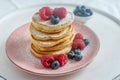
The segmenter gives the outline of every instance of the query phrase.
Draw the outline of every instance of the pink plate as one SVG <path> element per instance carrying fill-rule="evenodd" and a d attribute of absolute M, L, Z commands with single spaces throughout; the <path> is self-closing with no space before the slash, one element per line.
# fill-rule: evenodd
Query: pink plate
<path fill-rule="evenodd" d="M 6 43 L 6 52 L 8 57 L 15 65 L 24 70 L 31 73 L 40 75 L 41 76 L 60 76 L 64 75 L 69 74 L 78 70 L 88 65 L 93 59 L 96 55 L 99 49 L 100 45 L 99 39 L 98 38 L 94 32 L 90 29 L 84 25 L 79 22 L 74 22 L 75 33 L 79 32 L 83 34 L 85 38 L 89 39 L 90 40 L 90 44 L 87 46 L 83 52 L 84 56 L 82 60 L 80 61 L 76 61 L 72 60 L 72 61 L 69 60 L 67 64 L 65 66 L 61 67 L 58 69 L 57 70 L 47 69 L 42 66 L 39 59 L 32 55 L 32 53 L 30 51 L 30 38 L 29 29 L 30 23 L 24 25 L 16 29 L 9 37 Z"/>

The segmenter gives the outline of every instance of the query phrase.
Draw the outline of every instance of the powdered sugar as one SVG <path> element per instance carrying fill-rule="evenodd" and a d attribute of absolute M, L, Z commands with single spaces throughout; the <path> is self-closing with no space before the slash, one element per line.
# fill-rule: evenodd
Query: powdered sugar
<path fill-rule="evenodd" d="M 39 31 L 35 30 L 36 29 L 31 27 L 31 31 L 33 34 L 34 35 L 39 38 L 57 38 L 62 36 L 68 33 L 69 32 L 69 28 L 65 29 L 62 33 L 54 34 L 46 34 Z"/>
<path fill-rule="evenodd" d="M 72 12 L 68 12 L 66 17 L 63 19 L 61 19 L 59 23 L 55 25 L 50 22 L 50 20 L 48 20 L 46 21 L 41 19 L 38 12 L 34 14 L 32 18 L 33 20 L 33 21 L 46 26 L 49 27 L 51 27 L 60 26 L 70 22 L 73 20 L 74 20 L 74 16 Z"/>

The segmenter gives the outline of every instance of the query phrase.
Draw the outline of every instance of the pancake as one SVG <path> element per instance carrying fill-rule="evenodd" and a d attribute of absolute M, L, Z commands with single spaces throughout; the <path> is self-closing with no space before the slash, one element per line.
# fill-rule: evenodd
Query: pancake
<path fill-rule="evenodd" d="M 30 26 L 30 32 L 33 38 L 37 40 L 58 40 L 70 34 L 70 33 L 72 29 L 72 25 L 71 24 L 68 28 L 58 33 L 54 33 L 50 34 L 41 32 L 36 30 L 33 26 Z"/>
<path fill-rule="evenodd" d="M 71 46 L 64 48 L 64 49 L 52 52 L 44 52 L 36 50 L 32 47 L 32 46 L 31 44 L 31 48 L 30 48 L 32 53 L 37 57 L 42 57 L 44 55 L 51 55 L 55 56 L 61 54 L 66 54 L 71 51 Z"/>
<path fill-rule="evenodd" d="M 59 32 L 65 29 L 72 24 L 72 23 L 74 19 L 73 13 L 69 12 L 68 11 L 66 18 L 65 18 L 61 20 L 60 21 L 59 23 L 55 25 L 53 23 L 52 25 L 50 20 L 45 21 L 43 20 L 39 17 L 39 13 L 34 14 L 32 18 L 33 22 L 32 20 L 31 24 L 36 30 L 47 33 L 54 33 Z"/>
<path fill-rule="evenodd" d="M 71 33 L 69 33 L 71 34 L 59 40 L 53 41 L 54 40 L 50 41 L 41 41 L 35 40 L 32 36 L 31 40 L 34 45 L 37 45 L 41 47 L 51 47 L 63 42 L 71 38 L 72 36 L 73 38 L 73 33 L 72 35 L 73 31 L 73 29 Z"/>
<path fill-rule="evenodd" d="M 34 48 L 35 47 L 37 50 L 44 51 L 53 51 L 60 50 L 66 47 L 71 46 L 74 38 L 73 36 L 71 39 L 66 40 L 66 41 L 56 45 L 55 46 L 46 48 L 47 47 L 41 47 L 37 45 L 32 44 Z"/>

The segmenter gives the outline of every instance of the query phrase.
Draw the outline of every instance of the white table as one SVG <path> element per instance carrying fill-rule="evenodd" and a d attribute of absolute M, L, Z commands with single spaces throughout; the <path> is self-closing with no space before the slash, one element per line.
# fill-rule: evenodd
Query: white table
<path fill-rule="evenodd" d="M 5 54 L 5 50 L 1 50 L 2 47 L 5 47 L 5 45 L 3 45 L 5 41 L 3 40 L 7 38 L 6 37 L 2 37 L 2 40 L 0 40 L 0 70 L 0 75 L 4 77 L 8 80 L 14 80 L 12 79 L 17 80 L 65 80 L 76 79 L 74 78 L 73 77 L 81 75 L 81 79 L 85 79 L 84 77 L 86 77 L 86 79 L 87 80 L 91 78 L 91 77 L 87 75 L 90 75 L 90 71 L 94 71 L 94 69 L 95 67 L 99 67 L 100 65 L 98 63 L 100 63 L 99 61 L 97 64 L 97 62 L 95 61 L 87 67 L 88 69 L 86 69 L 82 72 L 79 72 L 69 76 L 64 76 L 64 78 L 58 77 L 57 77 L 53 79 L 54 78 L 41 77 L 29 74 L 22 71 L 12 64 L 8 59 L 6 55 L 2 56 L 1 55 L 4 54 Z M 61 3 L 74 4 L 84 4 L 89 6 L 94 7 L 98 9 L 102 10 L 114 16 L 119 19 L 120 19 L 120 4 L 119 6 L 120 0 L 92 0 L 93 1 L 87 0 L 70 0 L 72 1 L 66 0 L 62 0 L 60 1 Z M 58 3 L 60 2 L 58 0 L 35 0 L 37 1 L 33 0 L 0 0 L 0 18 L 4 18 L 7 14 L 8 15 L 13 12 L 19 9 L 23 9 L 22 8 L 31 6 L 35 5 L 51 3 Z M 6 62 L 7 65 L 8 63 L 8 66 L 12 66 L 14 68 L 10 68 L 13 70 L 11 70 L 8 68 L 9 69 L 5 69 L 8 71 L 3 71 L 1 66 L 4 66 L 2 65 L 1 64 L 3 63 Z M 116 76 L 120 74 L 119 69 L 118 72 L 115 74 L 113 75 L 105 74 L 108 75 L 107 77 L 109 76 L 108 80 L 109 79 L 111 79 L 111 80 Z M 101 74 L 103 73 L 100 74 L 102 75 L 95 76 L 95 80 L 100 80 L 101 77 L 105 77 L 105 76 Z M 10 72 L 10 71 L 13 71 L 14 75 L 13 77 L 13 74 L 9 75 L 6 74 Z M 0 35 L 2 34 L 6 34 L 4 33 L 6 32 L 2 33 L 3 30 L 0 30 Z M 86 72 L 89 72 L 86 75 L 82 75 Z M 103 72 L 101 71 L 97 70 L 99 71 L 98 72 Z M 3 80 L 1 77 L 0 80 Z M 1 58 L 5 57 L 4 58 L 4 59 Z M 96 64 L 96 66 L 94 66 L 95 64 Z M 112 67 L 115 68 L 115 66 Z M 2 27 L 4 26 L 0 26 L 1 27 Z M 92 68 L 90 69 L 88 68 Z"/>

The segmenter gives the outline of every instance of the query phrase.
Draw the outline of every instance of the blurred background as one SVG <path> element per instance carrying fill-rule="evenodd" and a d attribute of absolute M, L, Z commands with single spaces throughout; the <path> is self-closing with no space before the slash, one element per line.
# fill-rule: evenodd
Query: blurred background
<path fill-rule="evenodd" d="M 0 18 L 4 17 L 4 16 L 8 15 L 13 12 L 21 8 L 23 8 L 36 5 L 51 3 L 60 3 L 75 4 L 82 4 L 92 7 L 102 10 L 114 16 L 119 19 L 120 19 L 120 4 L 119 6 L 120 0 L 0 0 Z"/>

